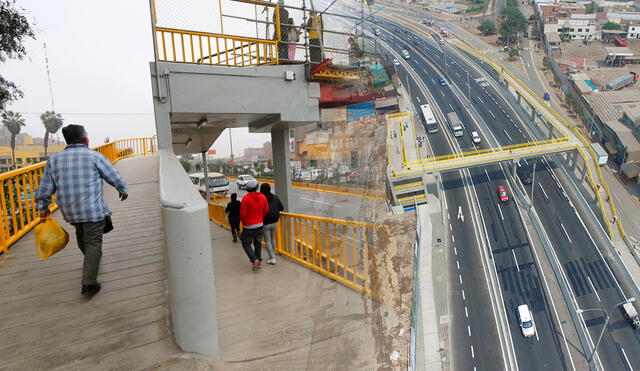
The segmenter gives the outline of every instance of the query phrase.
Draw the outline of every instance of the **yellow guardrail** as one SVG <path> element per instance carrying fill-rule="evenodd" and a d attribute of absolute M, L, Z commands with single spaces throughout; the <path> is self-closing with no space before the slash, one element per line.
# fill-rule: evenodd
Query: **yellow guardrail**
<path fill-rule="evenodd" d="M 224 7 L 222 2 L 218 2 L 218 10 L 209 9 L 210 4 L 201 3 L 188 6 L 153 0 L 151 4 L 152 22 L 155 35 L 157 61 L 243 67 L 267 64 L 278 64 L 278 45 L 281 39 L 280 16 L 280 4 L 254 0 L 235 0 Z M 201 12 L 211 15 L 218 14 L 220 20 L 209 19 L 209 24 L 202 25 L 198 20 L 194 20 L 192 12 Z M 186 22 L 193 27 L 203 27 L 207 30 L 220 30 L 220 33 L 182 28 Z M 225 30 L 225 19 L 236 21 L 234 29 L 230 32 Z M 260 6 L 261 10 L 260 15 L 273 14 L 273 21 L 260 19 L 257 10 Z M 157 2 L 161 5 L 160 24 L 158 20 Z M 238 9 L 239 4 L 246 4 L 254 7 Z M 265 11 L 270 8 L 270 13 Z M 170 26 L 174 25 L 180 28 Z"/>
<path fill-rule="evenodd" d="M 382 301 L 382 296 L 380 292 L 380 283 L 371 277 L 369 268 L 373 257 L 369 253 L 376 250 L 381 241 L 385 241 L 387 232 L 386 227 L 377 224 L 320 217 L 283 212 L 278 223 L 278 229 L 276 241 L 276 252 L 298 263 L 357 291 L 370 296 L 378 301 Z M 210 220 L 228 229 L 230 228 L 225 211 L 225 205 L 217 203 L 209 203 L 209 216 Z"/>
<path fill-rule="evenodd" d="M 569 142 L 569 138 L 565 137 L 563 138 L 556 138 L 533 142 L 528 142 L 506 146 L 497 149 L 491 148 L 477 150 L 457 153 L 426 158 L 422 160 L 412 161 L 407 162 L 407 166 L 416 166 L 434 163 L 446 160 L 477 156 L 492 153 L 508 152 L 510 150 L 528 148 L 537 147 L 541 147 L 552 144 Z"/>
<path fill-rule="evenodd" d="M 488 63 L 493 69 L 502 74 L 508 75 L 518 86 L 518 88 L 527 92 L 529 97 L 521 95 L 526 101 L 533 105 L 532 99 L 539 105 L 546 108 L 540 112 L 553 126 L 562 132 L 561 128 L 557 128 L 553 120 L 549 119 L 548 114 L 562 124 L 562 128 L 569 130 L 578 138 L 591 154 L 591 161 L 581 149 L 579 152 L 585 163 L 588 173 L 589 184 L 596 195 L 600 209 L 609 233 L 610 238 L 614 239 L 614 234 L 608 219 L 606 210 L 599 192 L 597 188 L 597 184 L 590 169 L 589 163 L 590 161 L 595 165 L 600 183 L 608 196 L 612 215 L 617 218 L 617 223 L 622 239 L 625 235 L 621 220 L 617 216 L 617 212 L 611 196 L 610 190 L 597 163 L 597 156 L 590 145 L 591 143 L 583 136 L 581 132 L 562 117 L 559 113 L 547 106 L 543 100 L 525 84 L 519 83 L 519 79 L 508 69 L 498 62 L 491 58 L 478 52 L 472 47 L 463 42 L 459 41 L 454 44 L 461 49 Z"/>
<path fill-rule="evenodd" d="M 0 253 L 6 253 L 9 247 L 28 232 L 40 222 L 39 213 L 36 207 L 35 196 L 47 162 L 43 162 L 0 174 L 0 224 Z M 102 145 L 93 149 L 103 154 L 113 163 L 125 158 L 156 153 L 157 147 L 155 138 L 138 138 L 132 139 L 120 140 Z M 54 202 L 51 210 L 56 210 L 58 206 Z"/>

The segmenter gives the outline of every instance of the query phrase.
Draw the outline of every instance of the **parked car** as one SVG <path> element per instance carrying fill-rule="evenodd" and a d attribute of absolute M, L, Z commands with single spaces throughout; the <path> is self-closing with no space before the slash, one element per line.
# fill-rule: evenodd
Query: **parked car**
<path fill-rule="evenodd" d="M 312 177 L 312 172 L 309 170 L 305 169 L 301 171 L 300 176 L 300 180 L 302 181 L 309 182 L 313 180 Z"/>
<path fill-rule="evenodd" d="M 311 169 L 312 180 L 315 181 L 321 181 L 325 179 L 325 175 L 326 173 L 324 169 L 316 168 L 312 170 Z"/>
<path fill-rule="evenodd" d="M 255 178 L 251 175 L 239 175 L 237 179 L 237 188 L 240 189 L 246 189 L 246 183 L 251 180 L 255 180 Z"/>
<path fill-rule="evenodd" d="M 505 188 L 503 185 L 499 185 L 497 188 L 497 194 L 501 202 L 507 202 L 509 201 L 509 197 Z"/>
<path fill-rule="evenodd" d="M 350 169 L 349 166 L 345 165 L 340 165 L 337 169 L 338 174 L 341 175 L 347 175 L 350 173 Z"/>

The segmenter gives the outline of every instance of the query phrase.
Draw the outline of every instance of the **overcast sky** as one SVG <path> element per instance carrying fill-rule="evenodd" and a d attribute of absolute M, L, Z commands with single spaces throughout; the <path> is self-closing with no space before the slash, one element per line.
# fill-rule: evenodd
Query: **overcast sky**
<path fill-rule="evenodd" d="M 0 70 L 5 78 L 16 83 L 24 93 L 24 98 L 11 105 L 7 109 L 23 113 L 26 120 L 25 132 L 41 138 L 44 134 L 44 128 L 39 118 L 41 113 L 52 108 L 47 80 L 43 44 L 46 42 L 56 111 L 62 114 L 66 124 L 75 123 L 85 125 L 93 145 L 102 143 L 105 138 L 116 139 L 155 135 L 155 128 L 148 63 L 153 57 L 148 0 L 119 0 L 101 1 L 59 0 L 53 1 L 31 0 L 17 0 L 18 6 L 25 8 L 28 17 L 34 24 L 37 39 L 27 41 L 28 57 L 23 60 L 10 60 L 0 65 Z M 262 146 L 263 142 L 270 140 L 270 134 L 248 134 L 248 129 L 233 129 L 234 155 L 239 156 L 244 148 Z M 221 157 L 229 156 L 229 132 L 225 132 L 213 146 Z"/>

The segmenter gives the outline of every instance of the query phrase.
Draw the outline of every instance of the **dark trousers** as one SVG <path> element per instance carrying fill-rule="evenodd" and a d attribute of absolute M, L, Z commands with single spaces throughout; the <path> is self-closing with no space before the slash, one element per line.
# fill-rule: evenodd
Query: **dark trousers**
<path fill-rule="evenodd" d="M 243 228 L 240 237 L 243 249 L 249 258 L 252 263 L 256 260 L 262 261 L 261 254 L 261 249 L 262 227 L 254 229 Z M 254 249 L 251 248 L 252 242 L 254 246 Z"/>
<path fill-rule="evenodd" d="M 105 224 L 105 220 L 100 220 L 102 221 L 94 222 L 74 223 L 73 226 L 75 227 L 78 246 L 84 256 L 82 280 L 82 285 L 92 285 L 97 283 L 97 278 L 99 271 L 99 265 L 102 254 L 103 233 Z"/>
<path fill-rule="evenodd" d="M 230 227 L 232 234 L 234 237 L 239 236 L 240 228 L 240 220 L 229 220 Z"/>

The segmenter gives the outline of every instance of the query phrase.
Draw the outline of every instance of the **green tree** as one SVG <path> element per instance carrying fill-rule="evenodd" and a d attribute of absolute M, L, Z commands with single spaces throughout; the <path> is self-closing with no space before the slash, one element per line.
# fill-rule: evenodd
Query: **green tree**
<path fill-rule="evenodd" d="M 478 29 L 484 37 L 485 36 L 492 35 L 496 33 L 497 29 L 496 25 L 493 21 L 489 20 L 484 20 L 478 27 Z"/>
<path fill-rule="evenodd" d="M 549 69 L 551 65 L 550 63 L 551 63 L 550 57 L 546 56 L 544 56 L 543 59 L 543 66 L 545 69 Z"/>
<path fill-rule="evenodd" d="M 597 8 L 595 3 L 593 2 L 591 2 L 585 5 L 585 10 L 586 14 L 592 14 L 596 12 L 596 8 Z"/>
<path fill-rule="evenodd" d="M 15 0 L 0 0 L 0 62 L 4 62 L 8 59 L 22 59 L 26 54 L 26 50 L 23 44 L 27 38 L 35 38 L 35 35 L 26 17 L 21 14 L 25 9 L 15 7 Z M 14 101 L 23 97 L 22 91 L 12 82 L 7 80 L 0 74 L 0 110 L 4 110 L 9 102 Z"/>
<path fill-rule="evenodd" d="M 510 58 L 514 58 L 520 55 L 520 52 L 519 48 L 515 48 L 513 47 L 509 49 L 509 56 Z"/>
<path fill-rule="evenodd" d="M 604 24 L 602 28 L 606 30 L 621 30 L 621 28 L 622 28 L 620 24 L 612 22 L 608 22 Z"/>
<path fill-rule="evenodd" d="M 12 162 L 14 169 L 16 168 L 15 147 L 15 137 L 21 132 L 21 128 L 25 126 L 25 122 L 20 113 L 16 113 L 12 111 L 7 111 L 2 113 L 2 121 L 4 125 L 11 134 L 11 141 L 10 143 L 12 151 Z"/>
<path fill-rule="evenodd" d="M 62 127 L 63 123 L 63 119 L 61 115 L 56 113 L 53 111 L 47 111 L 40 116 L 40 117 L 45 127 L 44 146 L 45 154 L 45 158 L 49 159 L 48 158 L 48 149 L 49 133 L 54 134 Z"/>
<path fill-rule="evenodd" d="M 527 20 L 516 6 L 516 7 L 507 6 L 502 9 L 500 13 L 500 28 L 499 32 L 502 38 L 506 40 L 508 44 L 509 43 L 516 40 L 517 33 L 524 32 L 527 28 L 528 24 Z"/>

